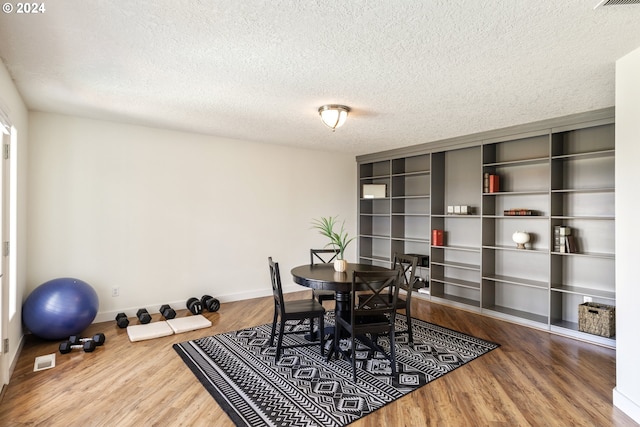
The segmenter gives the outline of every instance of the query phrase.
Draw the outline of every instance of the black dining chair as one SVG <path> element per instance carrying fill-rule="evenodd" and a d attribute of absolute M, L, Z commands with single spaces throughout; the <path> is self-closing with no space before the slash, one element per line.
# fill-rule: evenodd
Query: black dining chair
<path fill-rule="evenodd" d="M 399 289 L 405 291 L 405 294 L 399 296 L 396 306 L 397 310 L 403 310 L 407 318 L 406 322 L 407 328 L 400 330 L 396 330 L 396 335 L 401 334 L 408 334 L 408 340 L 409 344 L 413 344 L 413 336 L 411 312 L 411 299 L 416 281 L 416 270 L 418 261 L 418 257 L 409 255 L 394 253 L 394 257 L 393 268 L 401 271 L 400 279 L 398 283 Z M 374 298 L 381 298 L 389 300 L 393 297 L 392 292 L 378 295 Z M 361 293 L 358 298 L 370 298 L 369 293 Z"/>
<path fill-rule="evenodd" d="M 396 309 L 405 311 L 407 329 L 403 330 L 396 330 L 396 335 L 401 334 L 408 334 L 408 340 L 409 344 L 413 344 L 413 336 L 411 310 L 411 300 L 416 282 L 416 271 L 419 257 L 396 253 L 394 256 L 394 260 L 393 269 L 401 269 L 401 274 L 399 284 L 400 289 L 405 291 L 406 293 L 403 298 L 399 295 Z"/>
<path fill-rule="evenodd" d="M 325 264 L 332 263 L 336 258 L 338 254 L 338 251 L 333 249 L 310 249 L 310 263 L 312 266 L 319 263 Z M 317 299 L 321 303 L 328 301 L 335 300 L 335 291 L 325 290 L 321 290 L 313 289 L 313 297 Z"/>
<path fill-rule="evenodd" d="M 277 337 L 276 362 L 280 359 L 282 349 L 318 345 L 320 345 L 321 353 L 324 357 L 324 347 L 325 343 L 324 332 L 324 319 L 325 309 L 319 302 L 314 299 L 294 300 L 285 301 L 283 294 L 279 268 L 279 264 L 274 262 L 270 256 L 268 260 L 274 300 L 274 314 L 270 339 L 270 346 L 273 346 L 279 316 L 280 319 Z M 290 334 L 309 335 L 313 335 L 314 331 L 314 320 L 318 318 L 319 330 L 319 340 L 315 341 L 307 341 L 303 338 L 288 345 L 283 345 L 284 335 Z M 309 319 L 309 328 L 300 328 L 301 320 Z M 299 321 L 294 325 L 290 325 L 288 330 L 285 329 L 287 322 L 294 320 Z"/>
<path fill-rule="evenodd" d="M 336 317 L 335 322 L 336 326 L 333 347 L 329 355 L 341 353 L 345 357 L 351 361 L 354 381 L 357 381 L 356 360 L 357 353 L 356 341 L 384 355 L 390 362 L 393 377 L 397 374 L 395 351 L 395 326 L 396 308 L 399 291 L 398 283 L 400 275 L 400 269 L 391 271 L 355 271 L 352 278 L 350 305 L 350 314 L 349 318 Z M 340 339 L 344 332 L 350 337 L 350 352 L 345 351 L 340 348 Z M 386 352 L 377 342 L 379 335 L 388 335 L 390 352 Z M 364 295 L 355 296 L 360 291 L 367 291 Z M 385 297 L 391 291 L 392 298 Z"/>

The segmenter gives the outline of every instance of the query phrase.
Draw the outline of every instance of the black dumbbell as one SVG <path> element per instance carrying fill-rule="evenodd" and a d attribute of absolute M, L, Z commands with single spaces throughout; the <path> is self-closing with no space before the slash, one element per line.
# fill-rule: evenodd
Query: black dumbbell
<path fill-rule="evenodd" d="M 126 328 L 129 324 L 129 321 L 126 314 L 123 312 L 119 312 L 121 313 L 118 313 L 115 319 L 117 322 L 118 327 L 122 328 Z"/>
<path fill-rule="evenodd" d="M 220 307 L 220 303 L 219 300 L 209 295 L 205 295 L 201 298 L 201 302 L 202 306 L 206 308 L 208 312 L 214 312 L 218 311 Z"/>
<path fill-rule="evenodd" d="M 103 345 L 106 340 L 104 333 L 99 333 L 90 338 L 83 338 L 77 335 L 71 335 L 68 341 L 73 345 L 79 345 L 88 341 L 92 341 L 98 346 Z"/>
<path fill-rule="evenodd" d="M 161 306 L 159 310 L 162 315 L 165 319 L 172 319 L 176 317 L 176 313 L 174 309 L 171 308 L 169 304 L 165 304 Z"/>
<path fill-rule="evenodd" d="M 192 297 L 187 300 L 186 304 L 187 308 L 191 313 L 195 315 L 203 313 L 202 312 L 202 302 L 198 299 L 194 297 Z"/>
<path fill-rule="evenodd" d="M 67 341 L 63 342 L 59 345 L 59 349 L 60 353 L 65 354 L 70 352 L 74 349 L 81 349 L 85 352 L 93 352 L 96 347 L 96 343 L 91 339 L 80 344 L 72 344 L 71 341 Z"/>
<path fill-rule="evenodd" d="M 151 320 L 151 316 L 145 308 L 142 308 L 137 311 L 136 315 L 138 319 L 141 324 L 146 324 L 150 322 Z"/>

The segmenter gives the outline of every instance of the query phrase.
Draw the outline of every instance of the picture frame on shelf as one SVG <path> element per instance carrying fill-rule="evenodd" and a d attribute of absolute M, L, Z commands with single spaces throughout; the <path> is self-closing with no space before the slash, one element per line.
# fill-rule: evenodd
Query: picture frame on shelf
<path fill-rule="evenodd" d="M 386 198 L 386 184 L 363 184 L 362 188 L 362 192 L 363 198 L 367 199 L 382 198 Z"/>

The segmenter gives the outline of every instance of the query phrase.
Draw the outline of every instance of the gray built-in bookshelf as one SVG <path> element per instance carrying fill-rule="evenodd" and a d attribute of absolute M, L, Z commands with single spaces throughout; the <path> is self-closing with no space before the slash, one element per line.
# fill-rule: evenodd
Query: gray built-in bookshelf
<path fill-rule="evenodd" d="M 589 301 L 615 307 L 614 180 L 615 141 L 614 108 L 601 110 L 357 157 L 359 174 L 358 237 L 359 263 L 389 266 L 395 252 L 430 256 L 417 273 L 428 281 L 428 289 L 413 296 L 615 348 L 615 337 L 605 337 L 578 331 L 578 306 Z M 525 249 L 518 249 L 511 237 L 517 230 L 531 235 Z M 558 245 L 557 234 L 561 226 L 564 233 L 570 230 L 572 246 Z M 499 189 L 488 188 L 486 178 L 489 174 L 499 176 Z M 431 240 L 432 230 L 443 230 L 444 240 L 441 245 Z"/>

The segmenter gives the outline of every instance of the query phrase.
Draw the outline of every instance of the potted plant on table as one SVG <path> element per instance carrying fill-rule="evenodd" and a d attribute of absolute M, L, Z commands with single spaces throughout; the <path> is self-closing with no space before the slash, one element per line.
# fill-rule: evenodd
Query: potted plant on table
<path fill-rule="evenodd" d="M 333 229 L 337 224 L 337 217 L 330 217 L 322 217 L 312 220 L 313 228 L 317 229 L 320 233 L 322 235 L 329 238 L 330 242 L 325 247 L 331 246 L 337 253 L 337 258 L 334 262 L 335 271 L 342 272 L 346 271 L 347 266 L 347 262 L 344 258 L 344 251 L 348 245 L 355 237 L 349 238 L 348 232 L 345 229 L 343 220 L 339 232 Z"/>

